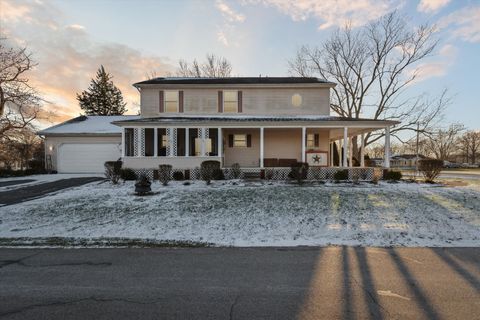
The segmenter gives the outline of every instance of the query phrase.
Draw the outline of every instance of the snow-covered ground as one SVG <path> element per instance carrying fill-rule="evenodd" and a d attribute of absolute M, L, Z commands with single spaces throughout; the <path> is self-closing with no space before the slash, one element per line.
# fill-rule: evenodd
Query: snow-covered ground
<path fill-rule="evenodd" d="M 48 182 L 52 182 L 64 179 L 76 178 L 87 177 L 105 177 L 105 174 L 93 174 L 90 173 L 86 174 L 43 174 L 26 176 L 16 177 L 0 178 L 0 182 L 15 181 L 30 180 L 34 180 L 28 182 L 12 185 L 0 187 L 0 192 L 5 191 L 12 190 L 20 188 L 27 186 L 39 184 Z"/>
<path fill-rule="evenodd" d="M 140 197 L 133 195 L 133 181 L 114 186 L 107 182 L 97 182 L 71 189 L 40 199 L 12 206 L 0 207 L 0 237 L 63 237 L 86 238 L 112 237 L 205 242 L 217 245 L 250 246 L 344 245 L 396 246 L 480 246 L 480 187 L 442 187 L 434 185 L 409 183 L 350 184 L 298 185 L 283 183 L 246 183 L 238 181 L 213 182 L 212 186 L 206 186 L 201 180 L 186 186 L 179 182 L 171 182 L 169 186 L 163 188 L 158 182 L 151 185 L 155 195 Z"/>

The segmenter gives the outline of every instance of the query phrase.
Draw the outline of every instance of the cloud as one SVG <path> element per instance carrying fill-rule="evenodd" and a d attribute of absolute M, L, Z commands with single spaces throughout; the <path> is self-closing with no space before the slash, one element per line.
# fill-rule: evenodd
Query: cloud
<path fill-rule="evenodd" d="M 416 75 L 416 77 L 413 83 L 417 83 L 434 77 L 441 77 L 447 74 L 448 69 L 454 64 L 458 51 L 456 47 L 450 44 L 446 44 L 439 50 L 439 54 L 437 58 L 432 58 L 432 60 L 428 62 L 425 62 L 419 65 L 413 70 L 409 71 L 409 76 Z"/>
<path fill-rule="evenodd" d="M 84 26 L 76 24 L 73 24 L 66 27 L 69 28 L 73 30 L 84 31 L 86 28 Z"/>
<path fill-rule="evenodd" d="M 228 47 L 229 45 L 229 43 L 224 31 L 219 31 L 217 34 L 217 38 L 224 46 Z"/>
<path fill-rule="evenodd" d="M 416 9 L 420 12 L 428 13 L 432 13 L 436 12 L 445 6 L 451 1 L 449 0 L 421 0 Z"/>
<path fill-rule="evenodd" d="M 374 20 L 403 5 L 403 2 L 399 0 L 386 1 L 376 0 L 359 0 L 355 1 L 347 0 L 328 1 L 308 0 L 284 1 L 286 0 L 245 0 L 244 3 L 256 4 L 260 3 L 268 7 L 272 7 L 289 16 L 295 21 L 303 21 L 313 18 L 321 21 L 319 28 L 321 30 L 334 26 L 344 26 L 348 21 L 354 27 L 363 25 L 372 20 Z"/>
<path fill-rule="evenodd" d="M 446 28 L 450 28 L 451 32 L 454 37 L 458 37 L 466 41 L 471 42 L 480 42 L 480 5 L 475 7 L 466 7 L 462 9 L 456 11 L 440 19 L 437 25 L 441 29 Z"/>
<path fill-rule="evenodd" d="M 229 22 L 241 22 L 245 21 L 245 16 L 236 12 L 222 0 L 217 0 L 215 4 L 215 6 Z"/>
<path fill-rule="evenodd" d="M 215 7 L 220 11 L 224 19 L 223 25 L 217 27 L 217 40 L 226 47 L 233 45 L 238 48 L 240 42 L 230 39 L 238 39 L 238 34 L 236 26 L 241 23 L 243 23 L 246 19 L 244 15 L 236 12 L 222 0 L 217 0 L 215 3 Z"/>
<path fill-rule="evenodd" d="M 175 69 L 172 62 L 167 57 L 150 56 L 144 54 L 138 50 L 123 44 L 108 42 L 98 42 L 94 41 L 83 25 L 64 23 L 61 13 L 49 3 L 42 3 L 37 1 L 27 2 L 20 2 L 16 0 L 14 5 L 9 1 L 1 0 L 2 16 L 10 16 L 10 12 L 4 9 L 11 8 L 18 18 L 10 19 L 9 27 L 1 30 L 8 35 L 10 40 L 14 41 L 19 45 L 26 45 L 38 64 L 29 76 L 31 84 L 37 88 L 45 99 L 50 102 L 45 107 L 45 112 L 53 113 L 53 123 L 81 114 L 81 110 L 76 99 L 76 94 L 86 89 L 100 65 L 104 65 L 105 69 L 113 76 L 114 83 L 121 90 L 130 113 L 138 112 L 139 95 L 136 89 L 132 87 L 132 83 L 143 80 L 146 74 L 154 71 L 159 75 L 170 73 Z M 19 12 L 15 7 L 26 7 Z M 26 24 L 21 21 L 31 21 Z"/>

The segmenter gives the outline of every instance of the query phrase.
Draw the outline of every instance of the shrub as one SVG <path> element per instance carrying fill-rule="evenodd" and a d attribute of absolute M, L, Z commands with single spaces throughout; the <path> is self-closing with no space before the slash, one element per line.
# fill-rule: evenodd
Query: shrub
<path fill-rule="evenodd" d="M 212 176 L 212 179 L 215 180 L 225 180 L 225 177 L 224 173 L 222 169 L 214 169 Z"/>
<path fill-rule="evenodd" d="M 232 164 L 231 169 L 232 176 L 234 179 L 238 179 L 240 177 L 241 173 L 240 165 L 241 164 L 236 163 Z"/>
<path fill-rule="evenodd" d="M 345 170 L 339 170 L 335 172 L 334 177 L 333 175 L 334 180 L 339 181 L 344 180 L 348 180 L 348 170 L 344 169 Z"/>
<path fill-rule="evenodd" d="M 162 184 L 164 186 L 168 185 L 168 183 L 171 179 L 172 171 L 172 167 L 173 166 L 164 164 L 165 165 L 159 165 L 158 176 L 159 176 L 159 180 Z"/>
<path fill-rule="evenodd" d="M 432 159 L 422 159 L 418 161 L 418 166 L 419 170 L 423 175 L 425 179 L 426 182 L 433 182 L 437 178 L 441 171 L 443 167 L 443 162 L 442 160 Z"/>
<path fill-rule="evenodd" d="M 208 161 L 203 161 L 201 164 L 200 171 L 201 179 L 205 181 L 207 185 L 209 185 L 214 177 L 214 173 L 221 169 L 220 168 L 220 163 L 219 161 L 211 160 L 206 160 Z"/>
<path fill-rule="evenodd" d="M 173 174 L 173 179 L 177 181 L 181 181 L 184 180 L 184 175 L 182 171 L 174 171 Z"/>
<path fill-rule="evenodd" d="M 274 176 L 274 170 L 272 169 L 265 169 L 265 179 L 268 180 L 272 180 Z"/>
<path fill-rule="evenodd" d="M 151 183 L 149 179 L 145 173 L 141 173 L 143 174 L 140 174 L 139 178 L 135 184 L 135 193 L 138 195 L 145 195 L 151 193 Z"/>
<path fill-rule="evenodd" d="M 43 160 L 33 159 L 28 161 L 28 167 L 35 172 L 44 172 L 45 170 L 44 162 Z"/>
<path fill-rule="evenodd" d="M 397 181 L 401 180 L 402 176 L 402 173 L 399 171 L 389 170 L 385 170 L 384 174 L 383 176 L 384 180 Z"/>
<path fill-rule="evenodd" d="M 307 163 L 298 162 L 292 165 L 291 166 L 291 170 L 289 174 L 289 178 L 295 180 L 300 184 L 302 184 L 304 179 L 308 178 L 307 177 L 309 167 L 308 163 Z"/>
<path fill-rule="evenodd" d="M 132 181 L 137 179 L 137 175 L 136 175 L 135 171 L 129 168 L 122 168 L 120 172 L 120 176 L 122 180 L 127 181 Z"/>
<path fill-rule="evenodd" d="M 105 170 L 105 174 L 106 178 L 110 180 L 113 184 L 118 184 L 118 182 L 120 178 L 120 174 L 122 165 L 122 161 L 108 161 L 104 163 Z"/>

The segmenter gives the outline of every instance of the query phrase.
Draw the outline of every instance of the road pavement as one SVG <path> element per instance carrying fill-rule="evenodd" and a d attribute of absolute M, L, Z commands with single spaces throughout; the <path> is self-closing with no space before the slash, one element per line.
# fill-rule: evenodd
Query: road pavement
<path fill-rule="evenodd" d="M 250 319 L 480 319 L 480 248 L 420 248 L 298 247 L 294 248 L 199 248 L 59 249 L 0 249 L 0 319 Z"/>

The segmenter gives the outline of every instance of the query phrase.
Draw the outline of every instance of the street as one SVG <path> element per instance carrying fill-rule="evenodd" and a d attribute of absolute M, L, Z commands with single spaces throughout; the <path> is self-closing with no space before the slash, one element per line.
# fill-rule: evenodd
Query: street
<path fill-rule="evenodd" d="M 0 319 L 296 319 L 480 319 L 480 248 L 423 248 L 299 247 L 294 248 L 171 248 L 139 249 L 0 249 Z"/>

